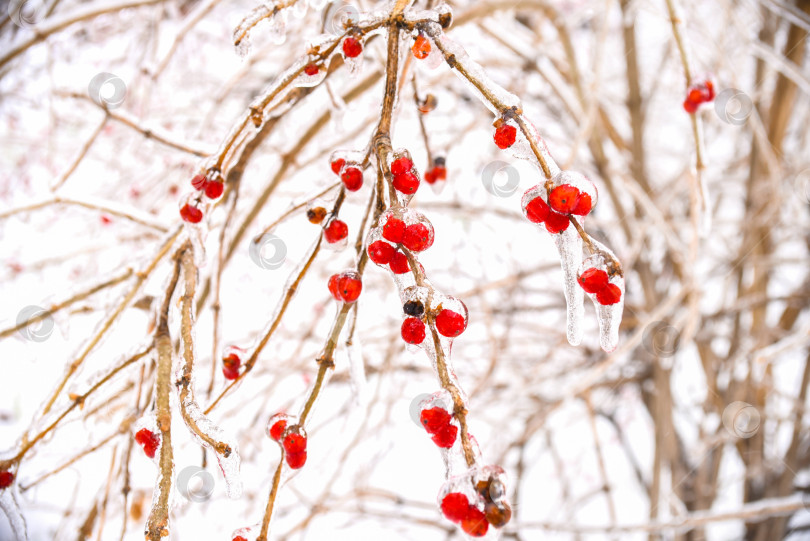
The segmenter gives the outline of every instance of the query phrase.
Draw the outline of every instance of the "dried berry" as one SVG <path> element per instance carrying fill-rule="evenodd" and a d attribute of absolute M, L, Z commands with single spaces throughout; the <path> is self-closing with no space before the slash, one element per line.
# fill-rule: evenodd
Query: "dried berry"
<path fill-rule="evenodd" d="M 421 301 L 417 300 L 408 300 L 403 306 L 403 310 L 405 314 L 410 316 L 417 317 L 421 317 L 424 313 L 424 306 Z"/>
<path fill-rule="evenodd" d="M 307 210 L 307 217 L 310 222 L 314 224 L 320 224 L 327 215 L 327 210 L 323 207 L 318 206 Z"/>

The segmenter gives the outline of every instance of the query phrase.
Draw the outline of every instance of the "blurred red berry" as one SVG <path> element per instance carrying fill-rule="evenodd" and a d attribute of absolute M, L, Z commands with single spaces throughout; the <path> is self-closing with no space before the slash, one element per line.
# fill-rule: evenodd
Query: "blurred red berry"
<path fill-rule="evenodd" d="M 198 174 L 192 178 L 191 183 L 193 187 L 197 190 L 203 190 L 208 182 L 207 178 L 203 175 Z"/>
<path fill-rule="evenodd" d="M 160 436 L 145 428 L 138 431 L 135 435 L 135 441 L 142 446 L 147 457 L 154 458 L 156 451 L 160 444 Z"/>
<path fill-rule="evenodd" d="M 475 507 L 470 506 L 466 515 L 461 522 L 461 527 L 464 532 L 473 537 L 481 537 L 487 534 L 489 524 L 484 513 Z"/>
<path fill-rule="evenodd" d="M 332 170 L 335 174 L 339 174 L 341 170 L 345 164 L 345 160 L 343 159 L 337 159 L 333 161 L 332 161 L 330 165 L 330 166 Z"/>
<path fill-rule="evenodd" d="M 307 457 L 307 451 L 296 453 L 290 453 L 286 454 L 285 459 L 290 468 L 295 469 L 300 469 L 305 465 Z"/>
<path fill-rule="evenodd" d="M 309 76 L 313 76 L 318 74 L 320 70 L 319 69 L 318 65 L 314 63 L 308 63 L 304 68 L 304 73 Z"/>
<path fill-rule="evenodd" d="M 8 487 L 13 483 L 14 479 L 14 474 L 9 471 L 0 471 L 0 489 L 4 489 Z"/>
<path fill-rule="evenodd" d="M 402 156 L 402 157 L 395 159 L 391 164 L 390 168 L 392 175 L 397 176 L 411 171 L 413 167 L 412 161 L 406 156 Z"/>
<path fill-rule="evenodd" d="M 363 46 L 361 42 L 357 39 L 353 37 L 346 37 L 343 42 L 342 47 L 344 55 L 349 58 L 354 58 L 360 55 L 363 50 Z"/>
<path fill-rule="evenodd" d="M 203 219 L 203 214 L 201 210 L 194 206 L 188 205 L 190 204 L 185 204 L 180 210 L 180 215 L 183 220 L 190 223 L 198 223 Z"/>
<path fill-rule="evenodd" d="M 216 199 L 220 197 L 224 190 L 224 183 L 217 181 L 209 181 L 205 187 L 205 194 L 208 198 L 212 199 Z"/>
<path fill-rule="evenodd" d="M 406 172 L 402 174 L 393 176 L 392 184 L 396 190 L 406 195 L 410 195 L 416 192 L 420 183 L 419 179 L 413 172 Z"/>

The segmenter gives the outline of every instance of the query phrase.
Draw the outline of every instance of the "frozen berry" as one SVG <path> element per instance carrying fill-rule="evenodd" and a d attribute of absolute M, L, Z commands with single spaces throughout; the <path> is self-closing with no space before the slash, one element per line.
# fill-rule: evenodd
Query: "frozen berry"
<path fill-rule="evenodd" d="M 447 424 L 441 428 L 431 436 L 432 441 L 440 448 L 449 448 L 453 446 L 458 432 L 458 426 L 451 424 Z"/>
<path fill-rule="evenodd" d="M 434 165 L 432 168 L 425 172 L 424 177 L 426 181 L 430 184 L 440 181 L 446 180 L 447 176 L 447 171 L 445 165 Z"/>
<path fill-rule="evenodd" d="M 234 541 L 248 541 L 246 538 L 240 535 L 238 535 L 231 540 Z"/>
<path fill-rule="evenodd" d="M 402 244 L 410 250 L 417 252 L 423 251 L 431 247 L 434 240 L 433 229 L 431 225 L 422 223 L 416 223 L 406 227 L 402 240 Z"/>
<path fill-rule="evenodd" d="M 499 504 L 487 503 L 485 507 L 485 516 L 487 521 L 493 526 L 497 528 L 501 528 L 509 522 L 512 514 L 511 508 L 506 502 Z"/>
<path fill-rule="evenodd" d="M 419 344 L 423 342 L 426 336 L 425 325 L 420 319 L 413 317 L 409 317 L 404 320 L 401 327 L 401 335 L 404 341 L 409 344 Z"/>
<path fill-rule="evenodd" d="M 618 303 L 621 299 L 621 289 L 614 284 L 609 283 L 607 286 L 596 293 L 596 299 L 599 304 L 604 305 L 612 305 Z"/>
<path fill-rule="evenodd" d="M 223 358 L 223 374 L 227 380 L 236 380 L 239 376 L 239 369 L 241 365 L 241 359 L 238 352 L 231 349 Z"/>
<path fill-rule="evenodd" d="M 180 210 L 180 215 L 183 220 L 190 223 L 198 223 L 203 219 L 203 214 L 201 210 L 194 206 L 188 205 L 190 204 L 185 204 Z"/>
<path fill-rule="evenodd" d="M 309 76 L 313 76 L 318 74 L 319 72 L 319 68 L 317 64 L 313 63 L 308 63 L 304 68 L 304 73 Z"/>
<path fill-rule="evenodd" d="M 393 185 L 396 190 L 406 195 L 410 195 L 416 192 L 420 183 L 419 179 L 413 172 L 407 172 L 399 175 L 394 175 L 392 182 Z"/>
<path fill-rule="evenodd" d="M 481 537 L 487 534 L 489 524 L 484 513 L 475 507 L 470 506 L 465 516 L 461 522 L 461 527 L 464 532 L 473 537 Z"/>
<path fill-rule="evenodd" d="M 436 108 L 438 101 L 433 94 L 427 94 L 424 99 L 418 103 L 418 109 L 422 114 L 426 114 L 430 112 Z"/>
<path fill-rule="evenodd" d="M 497 146 L 502 149 L 505 149 L 513 145 L 516 139 L 516 135 L 517 131 L 515 127 L 504 123 L 497 127 L 494 136 L 494 140 Z"/>
<path fill-rule="evenodd" d="M 146 428 L 142 428 L 135 435 L 135 441 L 142 446 L 147 457 L 154 458 L 156 451 L 160 444 L 160 436 Z"/>
<path fill-rule="evenodd" d="M 541 196 L 538 195 L 527 204 L 525 210 L 525 214 L 528 220 L 534 223 L 543 223 L 547 218 L 550 211 L 548 206 Z"/>
<path fill-rule="evenodd" d="M 336 274 L 331 277 L 328 282 L 328 288 L 333 297 L 339 301 L 349 303 L 355 302 L 359 296 L 362 290 L 362 282 L 359 275 L 355 272 L 343 272 L 345 273 Z"/>
<path fill-rule="evenodd" d="M 192 186 L 197 190 L 203 190 L 208 182 L 208 179 L 203 175 L 198 174 L 193 177 L 191 181 Z"/>
<path fill-rule="evenodd" d="M 381 240 L 369 244 L 368 251 L 369 258 L 375 263 L 379 265 L 385 265 L 389 263 L 395 252 L 395 248 L 386 242 Z"/>
<path fill-rule="evenodd" d="M 347 167 L 341 175 L 341 180 L 348 191 L 357 191 L 363 186 L 363 173 L 358 167 Z"/>
<path fill-rule="evenodd" d="M 582 273 L 578 278 L 578 282 L 583 289 L 588 293 L 595 294 L 607 287 L 609 279 L 608 275 L 606 271 L 594 268 L 589 268 Z"/>
<path fill-rule="evenodd" d="M 420 60 L 426 58 L 429 54 L 431 50 L 431 45 L 427 38 L 420 34 L 413 43 L 412 48 L 412 52 L 415 57 Z"/>
<path fill-rule="evenodd" d="M 222 194 L 224 190 L 224 186 L 223 182 L 217 181 L 209 181 L 205 187 L 205 195 L 210 199 L 215 199 L 219 198 Z"/>
<path fill-rule="evenodd" d="M 296 431 L 292 431 L 285 436 L 282 443 L 284 449 L 287 454 L 296 454 L 306 452 L 307 444 L 307 436 Z"/>
<path fill-rule="evenodd" d="M 470 505 L 467 496 L 462 493 L 456 492 L 451 492 L 444 496 L 440 505 L 443 515 L 452 522 L 457 523 L 462 521 L 467 516 Z"/>
<path fill-rule="evenodd" d="M 411 171 L 413 167 L 412 161 L 406 156 L 402 156 L 394 160 L 391 164 L 390 168 L 392 175 L 397 176 Z"/>
<path fill-rule="evenodd" d="M 396 251 L 391 258 L 389 265 L 390 270 L 395 274 L 402 274 L 407 273 L 410 269 L 408 260 L 406 255 L 400 251 Z"/>
<path fill-rule="evenodd" d="M 404 221 L 397 218 L 391 217 L 387 221 L 383 227 L 382 236 L 387 240 L 394 243 L 402 243 L 406 227 L 406 225 Z"/>
<path fill-rule="evenodd" d="M 582 216 L 589 214 L 593 207 L 592 199 L 590 195 L 584 191 L 581 192 L 577 203 L 571 212 L 572 214 Z"/>
<path fill-rule="evenodd" d="M 335 174 L 340 174 L 341 169 L 342 169 L 345 164 L 345 160 L 341 158 L 335 160 L 331 162 L 330 166 L 332 170 Z"/>
<path fill-rule="evenodd" d="M 339 286 L 340 274 L 333 274 L 329 279 L 327 285 L 329 291 L 335 300 L 340 300 Z"/>
<path fill-rule="evenodd" d="M 455 337 L 461 334 L 466 328 L 467 323 L 463 315 L 448 309 L 444 309 L 439 312 L 435 319 L 437 331 L 444 336 L 449 337 Z"/>
<path fill-rule="evenodd" d="M 420 413 L 420 421 L 425 428 L 427 432 L 432 434 L 437 432 L 444 427 L 450 424 L 452 418 L 451 414 L 441 407 L 424 408 Z"/>
<path fill-rule="evenodd" d="M 287 419 L 280 419 L 273 424 L 268 431 L 270 438 L 277 442 L 281 440 L 283 434 L 287 427 Z"/>
<path fill-rule="evenodd" d="M 563 184 L 556 187 L 549 193 L 548 200 L 548 205 L 555 211 L 564 214 L 570 214 L 576 207 L 580 197 L 580 190 L 577 188 L 568 184 Z"/>
<path fill-rule="evenodd" d="M 299 469 L 303 467 L 306 463 L 307 455 L 306 451 L 296 453 L 290 453 L 286 454 L 285 459 L 290 468 L 295 469 Z"/>
<path fill-rule="evenodd" d="M 310 222 L 314 224 L 320 224 L 326 216 L 327 210 L 323 207 L 318 206 L 307 210 L 307 217 Z"/>
<path fill-rule="evenodd" d="M 424 312 L 424 307 L 421 301 L 417 300 L 408 300 L 403 306 L 403 310 L 405 314 L 411 316 L 416 317 L 420 317 Z"/>
<path fill-rule="evenodd" d="M 0 471 L 0 489 L 4 489 L 10 486 L 13 482 L 14 478 L 14 474 L 9 471 Z"/>
<path fill-rule="evenodd" d="M 357 39 L 353 37 L 346 37 L 343 42 L 342 47 L 344 55 L 349 58 L 354 58 L 360 55 L 363 50 L 363 46 L 361 42 Z"/>
<path fill-rule="evenodd" d="M 346 223 L 338 219 L 332 219 L 324 229 L 324 237 L 328 243 L 336 243 L 346 238 L 348 234 L 348 227 Z"/>
<path fill-rule="evenodd" d="M 546 217 L 545 224 L 546 230 L 550 233 L 559 233 L 565 231 L 571 223 L 568 216 L 549 210 L 548 216 Z"/>

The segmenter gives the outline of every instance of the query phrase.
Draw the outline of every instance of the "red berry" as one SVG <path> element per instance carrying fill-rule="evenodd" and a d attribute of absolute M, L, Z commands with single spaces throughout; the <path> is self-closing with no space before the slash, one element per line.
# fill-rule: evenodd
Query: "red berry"
<path fill-rule="evenodd" d="M 464 532 L 473 537 L 481 537 L 486 534 L 489 526 L 484 513 L 475 507 L 470 506 L 466 515 L 461 522 L 461 527 Z"/>
<path fill-rule="evenodd" d="M 431 50 L 431 45 L 427 38 L 420 34 L 416 39 L 412 47 L 412 52 L 415 57 L 420 60 L 426 58 L 429 54 Z"/>
<path fill-rule="evenodd" d="M 286 453 L 291 454 L 306 452 L 307 442 L 306 436 L 297 432 L 290 432 L 285 436 L 282 444 Z"/>
<path fill-rule="evenodd" d="M 549 206 L 545 202 L 542 197 L 538 195 L 527 204 L 524 212 L 528 220 L 534 223 L 541 223 L 546 220 L 550 212 Z"/>
<path fill-rule="evenodd" d="M 452 424 L 447 424 L 441 428 L 434 434 L 431 437 L 432 441 L 440 448 L 449 448 L 453 446 L 458 432 L 458 427 Z"/>
<path fill-rule="evenodd" d="M 341 180 L 348 191 L 357 191 L 363 186 L 363 173 L 358 167 L 347 167 L 341 175 Z"/>
<path fill-rule="evenodd" d="M 209 181 L 205 187 L 205 194 L 208 198 L 212 199 L 216 199 L 220 197 L 224 190 L 224 183 L 217 181 Z"/>
<path fill-rule="evenodd" d="M 136 442 L 143 446 L 144 452 L 149 458 L 154 458 L 157 449 L 160 443 L 160 436 L 150 431 L 149 429 L 144 428 L 135 433 L 135 438 Z"/>
<path fill-rule="evenodd" d="M 424 251 L 432 246 L 434 239 L 432 226 L 426 225 L 423 223 L 416 223 L 406 227 L 403 237 L 402 244 L 410 250 L 417 252 Z"/>
<path fill-rule="evenodd" d="M 571 223 L 568 216 L 549 210 L 548 216 L 545 221 L 545 227 L 549 233 L 559 233 L 565 231 Z"/>
<path fill-rule="evenodd" d="M 456 523 L 461 522 L 468 514 L 470 505 L 467 496 L 462 493 L 456 492 L 451 492 L 444 497 L 440 505 L 443 514 L 449 521 Z"/>
<path fill-rule="evenodd" d="M 410 269 L 408 260 L 404 253 L 396 251 L 393 255 L 389 264 L 390 270 L 395 274 L 403 274 L 409 272 Z"/>
<path fill-rule="evenodd" d="M 402 157 L 395 159 L 391 164 L 390 168 L 392 175 L 397 176 L 411 171 L 413 167 L 412 161 L 406 156 L 402 156 Z"/>
<path fill-rule="evenodd" d="M 419 344 L 423 342 L 426 336 L 425 329 L 425 324 L 420 319 L 413 317 L 409 317 L 404 320 L 401 327 L 401 335 L 404 341 L 409 344 Z"/>
<path fill-rule="evenodd" d="M 394 175 L 392 182 L 395 189 L 400 192 L 406 195 L 410 195 L 416 192 L 420 183 L 419 178 L 411 172 L 407 172 L 399 175 Z"/>
<path fill-rule="evenodd" d="M 14 478 L 14 474 L 9 471 L 0 471 L 0 489 L 4 489 L 10 486 L 13 482 Z"/>
<path fill-rule="evenodd" d="M 387 240 L 394 243 L 401 243 L 405 234 L 406 226 L 405 222 L 397 218 L 391 217 L 387 221 L 383 227 L 382 236 Z"/>
<path fill-rule="evenodd" d="M 705 81 L 704 85 L 705 87 L 704 97 L 704 101 L 708 102 L 714 100 L 715 94 L 713 83 L 710 81 Z"/>
<path fill-rule="evenodd" d="M 338 281 L 338 290 L 343 301 L 347 303 L 355 302 L 359 296 L 362 290 L 362 282 L 359 278 L 349 275 L 345 275 Z"/>
<path fill-rule="evenodd" d="M 395 252 L 395 249 L 385 241 L 380 240 L 372 243 L 368 248 L 368 254 L 370 259 L 375 263 L 379 265 L 385 265 L 389 263 Z"/>
<path fill-rule="evenodd" d="M 420 414 L 420 421 L 425 428 L 427 432 L 432 434 L 438 432 L 440 429 L 449 424 L 452 418 L 451 414 L 441 407 L 433 407 L 422 410 Z"/>
<path fill-rule="evenodd" d="M 497 127 L 494 136 L 494 140 L 497 146 L 502 149 L 505 149 L 513 145 L 516 139 L 516 135 L 517 131 L 515 127 L 504 123 Z"/>
<path fill-rule="evenodd" d="M 306 65 L 304 69 L 304 73 L 309 76 L 313 76 L 318 74 L 319 72 L 319 68 L 317 64 L 313 63 L 310 63 Z"/>
<path fill-rule="evenodd" d="M 203 190 L 208 182 L 207 178 L 203 175 L 198 174 L 192 178 L 191 183 L 193 187 L 197 190 Z"/>
<path fill-rule="evenodd" d="M 269 434 L 270 438 L 277 442 L 280 441 L 283 434 L 287 427 L 287 419 L 280 419 L 271 426 L 269 430 Z"/>
<path fill-rule="evenodd" d="M 596 295 L 597 302 L 602 305 L 610 305 L 618 303 L 621 299 L 621 289 L 614 284 L 609 283 L 605 288 L 597 292 Z"/>
<path fill-rule="evenodd" d="M 354 58 L 358 56 L 362 53 L 363 49 L 363 45 L 358 39 L 351 37 L 346 37 L 343 42 L 342 47 L 344 55 L 349 58 Z"/>
<path fill-rule="evenodd" d="M 324 230 L 324 237 L 328 243 L 336 243 L 346 238 L 348 234 L 348 227 L 346 223 L 338 219 L 332 219 Z"/>
<path fill-rule="evenodd" d="M 285 457 L 286 461 L 290 468 L 295 469 L 299 469 L 303 467 L 306 463 L 307 455 L 306 451 L 296 453 L 288 453 Z"/>
<path fill-rule="evenodd" d="M 693 114 L 697 111 L 698 107 L 700 104 L 687 98 L 683 103 L 684 108 L 688 113 Z"/>
<path fill-rule="evenodd" d="M 190 204 L 185 204 L 180 210 L 180 215 L 183 220 L 190 223 L 198 223 L 202 220 L 203 214 L 201 210 L 194 206 L 188 205 Z"/>
<path fill-rule="evenodd" d="M 588 293 L 595 294 L 607 287 L 609 280 L 608 275 L 606 271 L 594 268 L 589 268 L 582 273 L 578 278 L 578 282 L 583 289 Z"/>
<path fill-rule="evenodd" d="M 687 96 L 687 100 L 698 104 L 703 102 L 704 98 L 703 90 L 699 87 L 693 87 L 689 89 Z"/>
<path fill-rule="evenodd" d="M 571 213 L 576 215 L 583 216 L 589 214 L 593 207 L 592 199 L 590 195 L 583 191 L 580 195 L 576 205 Z"/>
<path fill-rule="evenodd" d="M 341 300 L 340 295 L 339 289 L 339 285 L 340 275 L 339 274 L 335 274 L 329 277 L 328 284 L 328 289 L 335 300 Z"/>
<path fill-rule="evenodd" d="M 555 211 L 564 214 L 570 214 L 576 207 L 580 197 L 580 193 L 579 189 L 568 184 L 564 184 L 554 188 L 549 194 L 548 199 L 548 205 Z"/>
<path fill-rule="evenodd" d="M 112 224 L 112 219 L 108 216 L 103 214 L 104 215 L 101 215 L 100 219 L 103 225 L 109 225 L 111 222 Z"/>
<path fill-rule="evenodd" d="M 246 538 L 240 535 L 233 538 L 232 541 L 248 541 Z"/>
<path fill-rule="evenodd" d="M 335 174 L 339 174 L 341 170 L 345 164 L 345 160 L 341 158 L 342 159 L 337 159 L 331 162 L 330 166 L 332 170 Z"/>
<path fill-rule="evenodd" d="M 432 184 L 438 181 L 446 180 L 447 172 L 446 167 L 437 165 L 425 172 L 424 177 L 426 181 L 430 184 Z"/>
<path fill-rule="evenodd" d="M 236 352 L 232 352 L 223 358 L 223 374 L 227 380 L 236 380 L 239 376 L 239 369 L 241 365 L 241 360 Z"/>
<path fill-rule="evenodd" d="M 464 317 L 460 314 L 451 310 L 442 309 L 436 317 L 435 321 L 437 331 L 444 336 L 449 337 L 455 337 L 461 334 L 466 328 L 467 323 Z"/>

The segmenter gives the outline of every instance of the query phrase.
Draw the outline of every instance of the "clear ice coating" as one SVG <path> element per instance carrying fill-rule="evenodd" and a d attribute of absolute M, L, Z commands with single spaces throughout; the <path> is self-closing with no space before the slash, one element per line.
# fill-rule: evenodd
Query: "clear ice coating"
<path fill-rule="evenodd" d="M 583 335 L 584 303 L 584 292 L 577 282 L 578 271 L 582 260 L 582 240 L 577 231 L 574 227 L 569 227 L 560 233 L 554 234 L 554 241 L 558 251 L 563 272 L 564 286 L 564 292 L 567 308 L 567 318 L 566 333 L 569 343 L 575 346 L 581 343 Z"/>
<path fill-rule="evenodd" d="M 239 55 L 243 57 L 247 55 L 250 49 L 250 35 L 252 30 L 259 25 L 266 26 L 265 31 L 273 43 L 280 44 L 284 42 L 286 38 L 286 26 L 287 12 L 284 5 L 277 6 L 274 1 L 256 6 L 236 27 L 233 34 L 233 41 Z"/>
<path fill-rule="evenodd" d="M 358 405 L 365 405 L 368 400 L 368 391 L 363 352 L 362 345 L 356 335 L 352 340 L 352 343 L 347 346 L 346 350 L 351 386 L 355 400 Z"/>
<path fill-rule="evenodd" d="M 507 495 L 507 480 L 503 469 L 496 465 L 474 465 L 469 469 L 449 478 L 442 486 L 437 495 L 437 503 L 446 519 L 456 523 L 462 530 L 464 539 L 475 539 L 494 540 L 500 537 L 501 529 L 510 521 L 512 512 Z M 459 498 L 469 506 L 467 513 L 469 518 L 462 521 L 453 517 L 454 507 L 458 513 L 459 504 L 450 504 L 454 499 L 457 503 Z M 442 506 L 446 500 L 448 505 Z M 448 511 L 452 516 L 447 516 Z"/>
<path fill-rule="evenodd" d="M 13 534 L 17 541 L 27 541 L 29 540 L 26 522 L 21 512 L 15 492 L 17 487 L 16 483 L 4 489 L 0 489 L 0 507 L 8 519 Z"/>
<path fill-rule="evenodd" d="M 615 272 L 611 276 L 609 258 L 618 261 L 613 253 L 602 244 L 596 241 L 592 241 L 600 252 L 593 255 L 584 260 L 578 270 L 578 275 L 590 268 L 594 268 L 608 272 L 609 278 L 608 283 L 617 287 L 620 292 L 620 297 L 618 302 L 606 305 L 599 302 L 596 294 L 588 294 L 594 304 L 600 329 L 600 346 L 604 351 L 609 353 L 615 350 L 618 344 L 620 323 L 622 318 L 625 293 L 625 282 L 623 276 Z"/>

